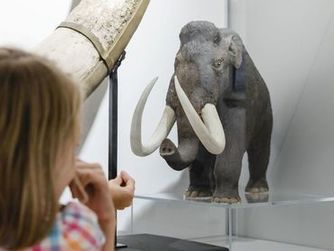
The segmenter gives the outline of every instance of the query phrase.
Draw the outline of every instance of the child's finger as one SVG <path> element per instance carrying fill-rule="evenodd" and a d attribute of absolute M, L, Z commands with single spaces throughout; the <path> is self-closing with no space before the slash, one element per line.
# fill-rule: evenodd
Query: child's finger
<path fill-rule="evenodd" d="M 120 173 L 120 175 L 125 182 L 132 177 L 127 173 L 127 172 L 122 170 Z"/>
<path fill-rule="evenodd" d="M 73 197 L 76 198 L 77 198 L 83 203 L 87 203 L 89 198 L 88 199 L 88 195 L 85 190 L 83 185 L 81 183 L 78 177 L 76 175 L 75 177 L 71 183 L 70 182 L 70 186 L 69 186 Z"/>
<path fill-rule="evenodd" d="M 69 185 L 70 190 L 73 198 L 78 198 L 79 200 L 79 193 L 77 188 L 73 182 L 73 180 Z"/>
<path fill-rule="evenodd" d="M 96 181 L 102 179 L 103 179 L 104 181 L 105 177 L 103 170 L 100 168 L 94 168 L 93 165 L 91 169 L 91 167 L 79 168 L 77 168 L 76 171 L 77 176 L 84 185 L 85 185 L 91 182 L 92 181 Z"/>
<path fill-rule="evenodd" d="M 107 183 L 107 180 L 102 170 L 103 169 L 78 169 L 77 172 L 77 176 L 81 184 L 83 185 L 84 189 L 89 196 L 89 198 L 90 198 L 94 197 L 96 193 L 99 193 L 103 191 Z"/>
<path fill-rule="evenodd" d="M 118 185 L 122 185 L 124 182 L 121 176 L 119 174 L 117 177 L 112 180 L 112 181 Z"/>
<path fill-rule="evenodd" d="M 83 161 L 79 159 L 76 159 L 76 168 L 80 170 L 84 169 L 88 169 L 101 170 L 102 173 L 103 171 L 103 170 L 100 164 L 96 163 L 88 163 Z"/>
<path fill-rule="evenodd" d="M 126 184 L 130 182 L 131 183 L 135 183 L 135 181 L 127 172 L 123 171 L 122 170 L 120 175 L 122 178 L 124 183 L 126 183 Z"/>
<path fill-rule="evenodd" d="M 124 181 L 126 187 L 127 187 L 132 190 L 134 190 L 135 185 L 135 181 L 129 174 L 124 171 L 121 172 L 121 173 L 123 181 Z"/>

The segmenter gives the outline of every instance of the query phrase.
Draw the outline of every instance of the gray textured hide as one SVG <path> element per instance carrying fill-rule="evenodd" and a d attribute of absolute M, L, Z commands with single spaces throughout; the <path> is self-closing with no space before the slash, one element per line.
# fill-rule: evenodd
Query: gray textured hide
<path fill-rule="evenodd" d="M 180 40 L 181 44 L 175 60 L 175 72 L 171 80 L 166 100 L 167 105 L 173 108 L 176 114 L 179 144 L 177 148 L 169 139 L 165 139 L 160 146 L 160 154 L 174 170 L 181 170 L 189 166 L 190 178 L 190 184 L 185 196 L 191 198 L 208 197 L 213 196 L 213 201 L 232 203 L 240 201 L 240 197 L 238 193 L 238 185 L 241 169 L 243 156 L 247 151 L 249 161 L 250 179 L 245 190 L 252 193 L 267 192 L 268 188 L 266 177 L 266 172 L 270 154 L 270 144 L 273 120 L 269 93 L 265 83 L 245 48 L 238 34 L 230 30 L 217 28 L 214 24 L 204 21 L 193 21 L 183 27 L 180 34 Z M 188 121 L 178 100 L 174 85 L 174 75 L 177 75 L 181 85 L 198 114 L 206 103 L 211 103 L 215 105 L 223 125 L 226 137 L 226 146 L 223 154 L 215 155 L 208 152 L 199 141 Z"/>

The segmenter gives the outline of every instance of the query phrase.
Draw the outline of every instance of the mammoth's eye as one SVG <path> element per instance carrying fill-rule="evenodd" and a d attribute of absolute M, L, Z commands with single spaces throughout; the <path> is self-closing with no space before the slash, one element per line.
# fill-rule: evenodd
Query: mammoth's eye
<path fill-rule="evenodd" d="M 223 58 L 220 58 L 218 59 L 213 62 L 213 66 L 216 68 L 218 68 L 223 64 L 224 60 Z"/>

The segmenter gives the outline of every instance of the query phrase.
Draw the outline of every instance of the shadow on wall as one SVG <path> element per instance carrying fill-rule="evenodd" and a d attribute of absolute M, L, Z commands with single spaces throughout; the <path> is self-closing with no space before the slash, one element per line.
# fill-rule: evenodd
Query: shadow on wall
<path fill-rule="evenodd" d="M 102 101 L 107 91 L 108 87 L 108 78 L 106 78 L 98 87 L 84 102 L 82 112 L 82 119 L 81 138 L 81 142 L 80 142 L 78 151 L 79 153 L 84 144 L 88 134 L 94 122 Z"/>

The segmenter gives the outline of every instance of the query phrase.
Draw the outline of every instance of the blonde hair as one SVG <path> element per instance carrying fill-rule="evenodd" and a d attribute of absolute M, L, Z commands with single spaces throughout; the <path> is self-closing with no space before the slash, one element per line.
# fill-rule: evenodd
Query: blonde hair
<path fill-rule="evenodd" d="M 0 48 L 0 246 L 9 249 L 17 249 L 31 246 L 46 236 L 52 226 L 59 207 L 55 192 L 55 184 L 53 180 L 54 168 L 57 155 L 64 143 L 74 139 L 79 127 L 79 121 L 78 116 L 81 104 L 81 96 L 79 90 L 72 81 L 48 62 L 40 57 L 16 49 Z"/>

